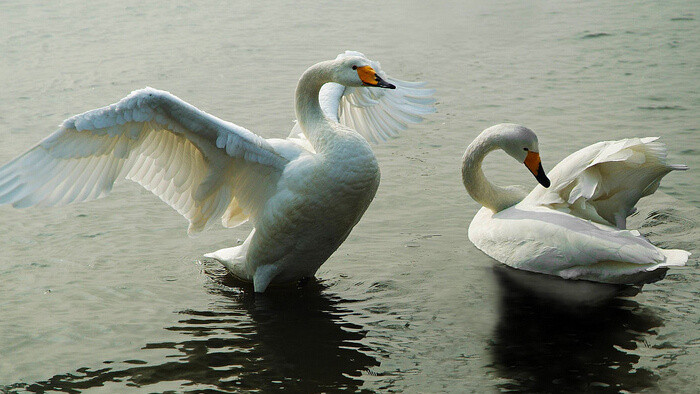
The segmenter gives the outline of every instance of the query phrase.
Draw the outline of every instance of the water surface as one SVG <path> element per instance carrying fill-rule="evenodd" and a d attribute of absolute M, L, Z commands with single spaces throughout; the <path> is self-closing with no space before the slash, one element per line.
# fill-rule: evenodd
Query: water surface
<path fill-rule="evenodd" d="M 231 391 L 265 389 L 438 392 L 501 390 L 554 391 L 690 391 L 699 386 L 698 275 L 700 147 L 699 120 L 700 10 L 695 2 L 578 3 L 497 1 L 411 2 L 293 2 L 263 6 L 256 2 L 199 2 L 184 6 L 165 2 L 4 2 L 0 6 L 0 162 L 5 162 L 36 143 L 68 116 L 117 101 L 131 91 L 148 85 L 169 91 L 202 109 L 268 137 L 285 137 L 293 124 L 293 89 L 300 74 L 310 65 L 349 49 L 362 51 L 397 78 L 428 81 L 437 90 L 438 114 L 394 140 L 375 147 L 383 177 L 376 199 L 344 245 L 320 268 L 317 281 L 298 291 L 256 295 L 232 282 L 218 265 L 200 260 L 203 253 L 234 244 L 251 230 L 249 224 L 235 229 L 213 228 L 192 239 L 186 236 L 186 220 L 136 185 L 121 181 L 107 199 L 62 208 L 0 209 L 0 386 L 10 391 Z M 689 249 L 694 254 L 687 268 L 670 271 L 664 280 L 644 287 L 638 295 L 590 307 L 563 305 L 534 293 L 467 242 L 467 225 L 478 209 L 460 184 L 460 158 L 467 144 L 484 128 L 505 121 L 523 124 L 538 132 L 545 169 L 575 150 L 603 139 L 658 135 L 668 144 L 670 162 L 689 164 L 691 171 L 669 175 L 630 222 L 662 247 Z M 499 184 L 536 184 L 527 171 L 501 153 L 487 159 L 486 173 Z"/>

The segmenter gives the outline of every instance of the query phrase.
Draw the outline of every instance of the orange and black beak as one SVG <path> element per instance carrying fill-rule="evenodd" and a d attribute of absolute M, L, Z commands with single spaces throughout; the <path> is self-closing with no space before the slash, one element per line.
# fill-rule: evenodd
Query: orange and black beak
<path fill-rule="evenodd" d="M 364 85 L 378 87 L 382 88 L 395 89 L 396 86 L 383 80 L 375 71 L 372 67 L 369 66 L 357 67 L 357 72 Z"/>
<path fill-rule="evenodd" d="M 535 177 L 536 179 L 543 187 L 548 188 L 551 183 L 547 177 L 543 169 L 541 162 L 540 157 L 538 152 L 529 151 L 524 162 L 525 165 Z"/>

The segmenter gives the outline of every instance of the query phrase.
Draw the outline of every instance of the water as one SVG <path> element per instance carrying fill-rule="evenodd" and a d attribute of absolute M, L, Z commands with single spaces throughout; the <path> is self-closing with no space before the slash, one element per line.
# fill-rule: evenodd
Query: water
<path fill-rule="evenodd" d="M 183 391 L 272 389 L 435 392 L 515 390 L 540 391 L 692 391 L 699 387 L 698 273 L 700 158 L 699 116 L 700 10 L 697 2 L 528 2 L 507 1 L 403 2 L 294 2 L 279 4 L 199 2 L 184 6 L 166 2 L 4 2 L 0 3 L 0 162 L 5 162 L 43 138 L 68 116 L 117 101 L 132 90 L 149 85 L 172 92 L 200 108 L 271 138 L 287 135 L 293 119 L 292 97 L 296 80 L 307 66 L 352 48 L 380 61 L 390 75 L 409 80 L 427 80 L 438 92 L 438 113 L 393 141 L 375 147 L 383 173 L 378 196 L 349 238 L 318 272 L 319 281 L 299 291 L 256 295 L 232 282 L 218 265 L 200 261 L 201 255 L 244 239 L 251 227 L 209 230 L 195 238 L 187 238 L 185 220 L 150 194 L 125 181 L 107 199 L 63 208 L 18 210 L 0 206 L 0 386 L 10 391 Z M 553 302 L 475 249 L 467 240 L 466 229 L 478 207 L 460 185 L 460 158 L 465 147 L 483 128 L 504 121 L 521 123 L 538 132 L 544 166 L 548 168 L 574 150 L 603 139 L 659 134 L 668 145 L 670 162 L 689 164 L 690 172 L 670 174 L 630 221 L 658 245 L 693 251 L 688 267 L 671 271 L 663 281 L 647 286 L 636 296 L 588 307 Z M 535 185 L 528 172 L 501 153 L 487 159 L 486 173 L 497 183 Z"/>

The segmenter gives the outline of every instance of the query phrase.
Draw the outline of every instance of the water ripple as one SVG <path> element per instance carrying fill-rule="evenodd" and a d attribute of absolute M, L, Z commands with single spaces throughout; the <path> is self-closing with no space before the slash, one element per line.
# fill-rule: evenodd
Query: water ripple
<path fill-rule="evenodd" d="M 611 36 L 611 34 L 610 33 L 602 32 L 599 32 L 595 33 L 588 33 L 581 36 L 581 39 L 587 39 L 604 37 Z"/>
<path fill-rule="evenodd" d="M 686 110 L 686 108 L 682 106 L 676 105 L 662 105 L 660 106 L 639 106 L 638 109 L 647 110 L 659 110 L 663 111 L 668 110 L 678 110 L 682 111 Z"/>
<path fill-rule="evenodd" d="M 48 379 L 30 384 L 20 383 L 6 386 L 6 390 L 22 389 L 33 392 L 58 391 L 76 393 L 86 389 L 104 386 L 108 383 L 145 388 L 165 382 L 178 383 L 183 390 L 187 387 L 208 387 L 227 392 L 236 392 L 242 390 L 272 390 L 289 389 L 296 392 L 305 392 L 321 390 L 361 390 L 362 376 L 372 367 L 380 365 L 370 348 L 360 342 L 367 333 L 363 326 L 343 320 L 351 311 L 340 306 L 341 299 L 327 291 L 324 285 L 313 282 L 299 292 L 272 291 L 262 295 L 240 290 L 238 284 L 219 270 L 211 274 L 213 282 L 209 290 L 220 297 L 212 308 L 207 310 L 183 310 L 176 325 L 165 328 L 183 335 L 182 341 L 155 342 L 144 345 L 143 351 L 164 351 L 168 353 L 162 363 L 149 364 L 143 360 L 132 359 L 119 362 L 104 361 L 109 367 L 84 367 L 72 372 L 55 375 Z"/>

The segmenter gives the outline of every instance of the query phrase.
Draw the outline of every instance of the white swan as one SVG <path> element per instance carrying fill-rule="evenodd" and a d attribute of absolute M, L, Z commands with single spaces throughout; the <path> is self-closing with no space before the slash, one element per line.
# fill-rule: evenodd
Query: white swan
<path fill-rule="evenodd" d="M 681 250 L 665 250 L 654 246 L 636 231 L 626 230 L 626 218 L 635 210 L 634 206 L 640 198 L 652 194 L 657 188 L 662 177 L 674 170 L 686 170 L 686 165 L 666 165 L 666 148 L 655 138 L 638 138 L 600 142 L 577 151 L 560 162 L 550 173 L 551 183 L 545 174 L 540 161 L 537 137 L 531 130 L 516 124 L 500 124 L 484 130 L 469 146 L 463 157 L 462 173 L 464 185 L 472 198 L 483 205 L 470 224 L 468 234 L 470 240 L 476 247 L 495 259 L 509 266 L 529 271 L 555 275 L 568 279 L 579 279 L 605 283 L 632 284 L 652 280 L 666 271 L 663 267 L 684 265 L 691 253 Z M 500 148 L 518 161 L 524 163 L 540 183 L 528 195 L 515 187 L 498 187 L 488 182 L 481 169 L 482 162 L 487 153 Z"/>
<path fill-rule="evenodd" d="M 218 218 L 225 227 L 233 227 L 251 219 L 255 227 L 242 245 L 209 254 L 241 279 L 252 281 L 256 292 L 263 292 L 271 282 L 285 282 L 313 276 L 319 267 L 343 242 L 373 199 L 379 183 L 380 173 L 376 158 L 362 134 L 372 140 L 387 139 L 433 110 L 432 90 L 422 89 L 420 84 L 390 79 L 360 52 L 346 52 L 336 58 L 310 67 L 301 77 L 296 90 L 296 114 L 299 122 L 288 139 L 264 139 L 246 129 L 203 112 L 167 92 L 148 88 L 136 91 L 115 104 L 68 118 L 56 131 L 27 152 L 0 168 L 0 202 L 18 207 L 58 205 L 99 198 L 108 194 L 119 175 L 141 184 L 189 220 L 189 232 L 199 231 Z M 393 89 L 371 90 L 367 86 Z"/>

